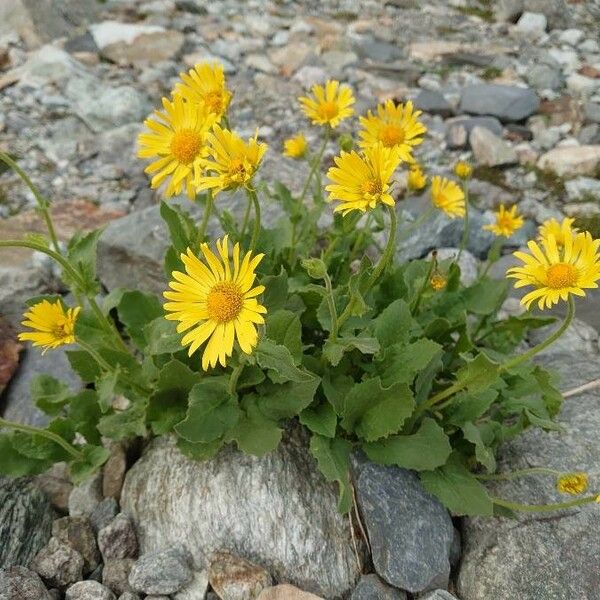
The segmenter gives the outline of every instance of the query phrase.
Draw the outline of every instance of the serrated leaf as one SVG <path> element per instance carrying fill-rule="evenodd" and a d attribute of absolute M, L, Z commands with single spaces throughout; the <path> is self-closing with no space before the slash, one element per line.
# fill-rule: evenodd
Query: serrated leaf
<path fill-rule="evenodd" d="M 84 351 L 80 350 L 67 350 L 66 355 L 70 365 L 74 372 L 81 378 L 84 383 L 91 383 L 99 376 L 101 372 L 100 368 L 91 356 L 91 355 Z"/>
<path fill-rule="evenodd" d="M 102 413 L 106 413 L 111 408 L 114 397 L 120 371 L 118 366 L 113 370 L 102 374 L 96 378 L 95 385 L 98 398 L 98 404 Z"/>
<path fill-rule="evenodd" d="M 306 382 L 311 380 L 311 375 L 297 367 L 291 354 L 287 347 L 278 344 L 267 338 L 262 338 L 257 346 L 254 354 L 258 363 L 262 368 L 272 370 L 285 381 L 290 381 L 299 383 Z"/>
<path fill-rule="evenodd" d="M 49 416 L 56 416 L 62 412 L 62 408 L 67 404 L 69 397 L 72 393 L 68 385 L 47 374 L 39 374 L 31 380 L 30 389 L 31 397 L 36 406 Z"/>
<path fill-rule="evenodd" d="M 437 357 L 441 356 L 443 350 L 441 346 L 432 340 L 425 338 L 421 338 L 412 343 L 407 344 L 403 343 L 395 344 L 387 348 L 381 366 L 377 368 L 381 375 L 382 382 L 385 386 L 389 386 L 395 383 L 405 383 L 412 384 L 416 374 L 425 369 L 430 362 Z"/>
<path fill-rule="evenodd" d="M 52 464 L 53 460 L 38 460 L 27 457 L 19 453 L 13 446 L 14 434 L 0 434 L 0 474 L 12 477 L 19 477 L 38 474 L 47 470 Z"/>
<path fill-rule="evenodd" d="M 261 279 L 261 284 L 265 286 L 265 290 L 263 294 L 263 305 L 271 312 L 285 308 L 288 297 L 288 274 L 282 266 L 279 275 L 270 275 L 266 276 Z"/>
<path fill-rule="evenodd" d="M 82 451 L 84 457 L 83 460 L 75 460 L 70 465 L 70 474 L 73 481 L 76 484 L 83 482 L 95 472 L 102 467 L 111 455 L 110 451 L 106 447 L 89 445 L 83 448 Z"/>
<path fill-rule="evenodd" d="M 300 383 L 296 382 L 289 382 L 282 384 L 267 384 L 260 386 L 261 395 L 258 400 L 259 407 L 263 413 L 276 420 L 282 419 L 291 418 L 299 414 L 314 401 L 315 394 L 320 382 L 319 378 L 313 375 L 309 375 L 309 379 Z"/>
<path fill-rule="evenodd" d="M 93 390 L 85 389 L 70 399 L 69 410 L 69 417 L 72 421 L 76 430 L 81 433 L 89 444 L 101 445 L 101 437 L 97 427 L 102 416 L 102 412 L 98 394 Z"/>
<path fill-rule="evenodd" d="M 54 462 L 68 461 L 73 457 L 59 444 L 40 434 L 16 431 L 12 437 L 12 444 L 14 449 L 22 455 L 35 460 L 46 460 Z M 47 425 L 46 429 L 59 436 L 69 443 L 74 435 L 74 429 L 71 422 L 62 418 L 56 418 Z"/>
<path fill-rule="evenodd" d="M 103 229 L 97 229 L 87 233 L 78 233 L 70 240 L 67 250 L 67 256 L 70 263 L 77 270 L 84 282 L 84 291 L 87 293 L 98 293 L 99 286 L 96 280 L 96 259 L 97 243 Z"/>
<path fill-rule="evenodd" d="M 489 359 L 485 354 L 481 353 L 473 359 L 467 362 L 466 365 L 460 368 L 457 373 L 457 382 L 461 384 L 471 392 L 476 392 L 484 390 L 491 386 L 497 380 L 501 365 Z"/>
<path fill-rule="evenodd" d="M 474 393 L 462 392 L 453 397 L 453 402 L 447 410 L 449 411 L 448 422 L 454 425 L 460 426 L 464 423 L 475 420 L 485 413 L 494 402 L 498 396 L 498 390 L 490 388 Z"/>
<path fill-rule="evenodd" d="M 372 337 L 342 337 L 332 340 L 330 337 L 323 346 L 323 354 L 332 366 L 337 366 L 345 353 L 357 349 L 363 354 L 368 354 L 373 355 L 377 353 L 380 348 L 378 340 Z"/>
<path fill-rule="evenodd" d="M 380 313 L 374 321 L 374 332 L 382 348 L 384 348 L 400 342 L 406 343 L 419 332 L 420 328 L 412 316 L 408 305 L 403 299 L 398 299 L 393 302 Z"/>
<path fill-rule="evenodd" d="M 466 309 L 471 313 L 484 316 L 496 313 L 506 297 L 508 288 L 508 283 L 506 279 L 491 279 L 487 277 L 479 280 L 475 284 L 463 290 L 462 294 Z"/>
<path fill-rule="evenodd" d="M 278 344 L 284 346 L 289 350 L 296 365 L 299 365 L 302 359 L 302 354 L 301 323 L 299 317 L 289 310 L 278 310 L 266 316 L 266 337 Z"/>
<path fill-rule="evenodd" d="M 337 416 L 333 407 L 329 402 L 325 401 L 316 406 L 311 406 L 305 409 L 300 415 L 300 422 L 314 433 L 330 438 L 335 437 L 337 426 Z"/>
<path fill-rule="evenodd" d="M 342 415 L 345 409 L 345 402 L 347 395 L 355 384 L 354 380 L 349 376 L 342 374 L 334 374 L 326 372 L 322 379 L 322 384 L 323 390 L 327 399 L 332 405 L 338 415 Z"/>
<path fill-rule="evenodd" d="M 116 412 L 104 416 L 99 420 L 97 428 L 102 435 L 111 439 L 119 440 L 136 437 L 142 437 L 146 435 L 146 407 L 145 402 L 137 401 L 125 410 Z"/>
<path fill-rule="evenodd" d="M 140 349 L 144 349 L 148 341 L 146 335 L 145 326 L 160 317 L 164 318 L 164 312 L 160 303 L 156 295 L 144 293 L 136 290 L 123 293 L 117 308 L 120 320 L 126 327 L 128 334 L 133 341 Z"/>
<path fill-rule="evenodd" d="M 262 456 L 274 450 L 278 445 L 281 439 L 283 431 L 273 420 L 267 418 L 258 407 L 255 397 L 248 397 L 244 399 L 243 410 L 237 423 L 226 435 L 226 440 L 236 442 L 240 450 L 256 456 Z"/>
<path fill-rule="evenodd" d="M 401 467 L 418 471 L 435 469 L 445 464 L 452 450 L 449 440 L 443 429 L 432 419 L 425 418 L 416 432 L 411 435 L 396 435 L 376 442 L 363 444 L 362 448 L 370 459 L 380 464 L 389 465 L 396 465 Z"/>
<path fill-rule="evenodd" d="M 76 339 L 80 340 L 95 348 L 102 345 L 106 345 L 110 346 L 113 342 L 109 337 L 106 331 L 91 310 L 83 309 L 79 313 L 75 322 L 74 331 Z"/>
<path fill-rule="evenodd" d="M 193 443 L 183 438 L 179 437 L 177 440 L 177 446 L 182 453 L 189 458 L 199 461 L 208 460 L 214 457 L 218 453 L 224 443 L 221 438 L 208 443 Z"/>
<path fill-rule="evenodd" d="M 168 320 L 161 316 L 148 323 L 144 328 L 143 334 L 147 342 L 145 352 L 152 355 L 167 354 L 172 354 L 184 349 L 181 343 L 182 335 L 176 331 L 176 322 Z"/>
<path fill-rule="evenodd" d="M 221 437 L 226 432 L 235 426 L 240 416 L 240 410 L 236 398 L 229 392 L 228 383 L 224 378 L 216 377 L 206 378 L 194 385 L 189 394 L 189 403 L 185 419 L 176 425 L 174 429 L 179 436 L 193 443 L 207 443 L 212 442 Z"/>
<path fill-rule="evenodd" d="M 477 461 L 485 467 L 487 471 L 493 473 L 496 469 L 496 462 L 493 450 L 487 446 L 482 437 L 482 433 L 478 427 L 471 422 L 466 422 L 461 428 L 465 439 L 467 440 L 475 446 L 475 454 Z"/>
<path fill-rule="evenodd" d="M 168 226 L 171 242 L 178 254 L 185 252 L 188 247 L 197 248 L 200 241 L 199 238 L 198 228 L 195 222 L 186 211 L 182 209 L 175 204 L 162 201 L 160 207 L 160 214 L 162 218 Z"/>

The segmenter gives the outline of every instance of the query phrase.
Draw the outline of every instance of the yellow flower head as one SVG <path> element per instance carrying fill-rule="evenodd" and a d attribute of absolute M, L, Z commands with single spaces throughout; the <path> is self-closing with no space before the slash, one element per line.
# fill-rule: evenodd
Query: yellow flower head
<path fill-rule="evenodd" d="M 570 294 L 585 296 L 584 289 L 598 288 L 597 282 L 600 277 L 600 256 L 598 252 L 600 240 L 594 240 L 588 232 L 575 233 L 568 231 L 565 235 L 564 245 L 559 247 L 551 234 L 539 244 L 533 240 L 528 242 L 530 253 L 518 251 L 514 253 L 515 257 L 523 262 L 523 265 L 508 269 L 507 276 L 516 279 L 515 289 L 532 285 L 535 289 L 524 296 L 520 302 L 528 308 L 536 299 L 540 309 L 549 308 L 560 300 L 567 301 Z"/>
<path fill-rule="evenodd" d="M 232 96 L 231 92 L 227 89 L 222 65 L 218 63 L 212 63 L 203 62 L 196 65 L 186 73 L 180 73 L 181 82 L 176 85 L 175 93 L 180 95 L 191 104 L 205 106 L 207 112 L 215 114 L 218 123 L 226 113 Z"/>
<path fill-rule="evenodd" d="M 415 191 L 419 191 L 425 187 L 427 178 L 424 174 L 419 165 L 415 164 L 411 166 L 408 175 L 407 183 L 409 189 Z"/>
<path fill-rule="evenodd" d="M 539 240 L 541 241 L 551 235 L 553 235 L 558 246 L 563 246 L 565 242 L 565 236 L 567 232 L 577 233 L 578 229 L 571 227 L 575 219 L 566 217 L 560 222 L 553 218 L 545 221 L 539 228 Z"/>
<path fill-rule="evenodd" d="M 586 491 L 588 487 L 588 474 L 581 472 L 576 472 L 563 475 L 558 478 L 556 484 L 557 490 L 561 493 L 573 495 L 577 495 Z"/>
<path fill-rule="evenodd" d="M 302 133 L 290 138 L 289 138 L 284 141 L 284 150 L 283 155 L 291 158 L 298 159 L 303 158 L 306 154 L 308 149 L 308 145 L 305 137 Z"/>
<path fill-rule="evenodd" d="M 205 371 L 219 363 L 226 367 L 226 361 L 233 353 L 234 342 L 237 341 L 242 352 L 250 355 L 258 341 L 257 324 L 263 324 L 266 308 L 259 304 L 256 297 L 264 291 L 264 286 L 254 286 L 256 276 L 255 271 L 264 254 L 253 255 L 250 251 L 241 257 L 239 244 L 235 244 L 231 258 L 228 236 L 216 242 L 219 257 L 214 254 L 204 242 L 200 248 L 204 260 L 200 260 L 189 248 L 180 256 L 185 266 L 185 272 L 174 271 L 169 286 L 171 290 L 163 292 L 168 301 L 163 305 L 167 312 L 166 319 L 178 321 L 177 329 L 178 333 L 187 332 L 181 340 L 182 346 L 189 346 L 188 355 L 192 355 L 202 344 L 206 343 L 202 359 L 202 367 Z"/>
<path fill-rule="evenodd" d="M 377 116 L 370 110 L 366 116 L 360 117 L 360 123 L 363 129 L 358 133 L 361 138 L 359 145 L 364 148 L 379 142 L 388 148 L 395 148 L 403 161 L 413 162 L 412 153 L 413 147 L 422 143 L 426 128 L 418 119 L 422 111 L 414 111 L 412 102 L 395 105 L 391 99 L 377 106 Z"/>
<path fill-rule="evenodd" d="M 339 200 L 342 202 L 333 211 L 341 211 L 343 215 L 352 210 L 365 211 L 376 207 L 378 203 L 394 206 L 394 200 L 389 192 L 391 180 L 394 172 L 400 163 L 400 159 L 396 151 L 378 144 L 367 148 L 361 155 L 354 151 L 350 152 L 341 152 L 340 156 L 336 156 L 334 160 L 336 165 L 328 170 L 327 176 L 333 183 L 326 186 L 329 196 L 328 201 Z"/>
<path fill-rule="evenodd" d="M 312 96 L 301 97 L 297 100 L 301 103 L 304 114 L 316 125 L 328 125 L 334 128 L 338 126 L 341 121 L 353 115 L 355 111 L 350 107 L 356 102 L 351 89 L 345 85 L 340 85 L 339 81 L 332 80 L 328 80 L 324 86 L 314 84 L 311 89 Z"/>
<path fill-rule="evenodd" d="M 436 270 L 430 277 L 430 284 L 432 288 L 436 291 L 441 291 L 446 287 L 447 283 L 447 278 L 441 272 Z"/>
<path fill-rule="evenodd" d="M 68 344 L 75 343 L 74 326 L 80 307 L 65 309 L 60 300 L 52 303 L 46 299 L 33 305 L 24 315 L 23 325 L 33 330 L 18 334 L 19 341 L 31 341 L 33 345 L 42 347 L 44 353 L 49 349 L 53 349 Z"/>
<path fill-rule="evenodd" d="M 460 161 L 456 163 L 454 168 L 454 172 L 456 176 L 463 180 L 470 178 L 472 174 L 472 168 L 470 164 L 464 161 Z"/>
<path fill-rule="evenodd" d="M 211 133 L 207 134 L 207 153 L 209 158 L 203 160 L 204 173 L 196 178 L 195 183 L 199 190 L 212 189 L 215 195 L 221 191 L 234 189 L 247 185 L 255 174 L 267 149 L 267 145 L 257 141 L 258 132 L 246 142 L 233 132 L 215 125 Z"/>
<path fill-rule="evenodd" d="M 464 217 L 465 213 L 465 199 L 463 191 L 456 182 L 440 176 L 433 176 L 431 183 L 431 196 L 434 206 L 446 213 L 450 218 Z"/>
<path fill-rule="evenodd" d="M 516 205 L 512 206 L 510 210 L 505 209 L 504 205 L 501 205 L 496 213 L 496 221 L 495 223 L 483 226 L 483 229 L 491 232 L 498 237 L 503 236 L 507 238 L 523 226 L 524 222 L 523 218 L 517 214 L 517 209 Z"/>
<path fill-rule="evenodd" d="M 155 189 L 170 177 L 165 193 L 167 197 L 181 193 L 183 186 L 190 200 L 195 197 L 196 191 L 193 181 L 201 172 L 201 159 L 206 154 L 205 143 L 206 134 L 215 121 L 215 115 L 207 113 L 204 108 L 185 102 L 179 95 L 171 101 L 163 97 L 162 101 L 164 109 L 155 111 L 155 118 L 146 120 L 144 124 L 152 132 L 140 134 L 138 138 L 139 147 L 138 158 L 156 158 L 153 162 L 145 168 L 145 173 L 154 173 L 150 186 Z"/>

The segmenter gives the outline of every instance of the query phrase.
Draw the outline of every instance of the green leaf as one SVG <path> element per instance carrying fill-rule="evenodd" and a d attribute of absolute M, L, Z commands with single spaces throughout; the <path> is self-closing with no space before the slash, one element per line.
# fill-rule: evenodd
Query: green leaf
<path fill-rule="evenodd" d="M 449 440 L 444 431 L 433 419 L 425 418 L 416 432 L 411 435 L 396 435 L 380 441 L 363 444 L 362 447 L 369 458 L 375 462 L 386 465 L 394 465 L 418 471 L 432 470 L 445 464 L 452 450 Z"/>
<path fill-rule="evenodd" d="M 81 276 L 84 281 L 84 291 L 87 293 L 98 293 L 99 287 L 96 278 L 96 253 L 98 240 L 103 230 L 97 229 L 87 233 L 76 233 L 69 243 L 67 250 L 67 257 L 71 265 L 73 265 Z"/>
<path fill-rule="evenodd" d="M 91 383 L 99 376 L 101 372 L 100 368 L 90 354 L 85 351 L 77 350 L 67 350 L 66 355 L 70 365 L 74 372 L 86 383 Z"/>
<path fill-rule="evenodd" d="M 421 338 L 412 343 L 407 344 L 403 343 L 395 344 L 387 348 L 381 366 L 377 368 L 381 375 L 381 379 L 385 387 L 398 383 L 405 383 L 412 384 L 416 374 L 426 368 L 429 363 L 437 357 L 441 356 L 443 350 L 441 346 L 432 340 L 425 338 Z"/>
<path fill-rule="evenodd" d="M 477 461 L 483 465 L 487 470 L 489 472 L 493 473 L 496 469 L 496 462 L 493 450 L 487 446 L 483 439 L 481 429 L 471 422 L 466 422 L 462 427 L 464 438 L 475 446 L 475 454 Z"/>
<path fill-rule="evenodd" d="M 37 460 L 47 460 L 53 462 L 59 462 L 71 460 L 71 455 L 60 445 L 44 436 L 36 433 L 28 433 L 17 431 L 12 435 L 12 444 L 14 449 L 22 455 Z M 59 436 L 68 442 L 72 441 L 74 434 L 74 429 L 70 421 L 62 418 L 56 418 L 48 424 L 46 429 Z"/>
<path fill-rule="evenodd" d="M 286 305 L 288 297 L 288 274 L 282 266 L 279 275 L 272 275 L 266 276 L 261 279 L 261 284 L 265 286 L 265 290 L 263 294 L 263 305 L 268 309 L 269 313 L 284 308 Z"/>
<path fill-rule="evenodd" d="M 240 416 L 240 410 L 235 397 L 229 392 L 227 379 L 219 377 L 208 377 L 193 386 L 189 395 L 189 405 L 185 419 L 175 426 L 176 434 L 192 443 L 207 443 L 215 441 L 236 424 Z"/>
<path fill-rule="evenodd" d="M 329 337 L 323 347 L 323 354 L 332 366 L 337 366 L 345 353 L 357 349 L 363 354 L 368 354 L 373 355 L 377 353 L 380 348 L 378 340 L 372 337 L 341 337 L 333 340 Z"/>
<path fill-rule="evenodd" d="M 449 411 L 448 419 L 448 423 L 459 426 L 470 421 L 474 421 L 484 414 L 494 402 L 498 396 L 498 390 L 493 388 L 489 388 L 475 393 L 462 392 L 454 396 L 452 403 L 447 410 Z"/>
<path fill-rule="evenodd" d="M 467 362 L 466 365 L 460 368 L 457 373 L 457 382 L 463 384 L 465 388 L 471 392 L 478 392 L 486 389 L 497 381 L 500 370 L 500 365 L 488 358 L 485 354 L 481 353 L 474 359 Z"/>
<path fill-rule="evenodd" d="M 197 225 L 187 212 L 183 210 L 175 204 L 162 201 L 160 207 L 160 214 L 162 218 L 167 224 L 172 244 L 178 254 L 186 251 L 188 247 L 197 248 L 199 243 L 199 233 Z"/>
<path fill-rule="evenodd" d="M 345 405 L 346 397 L 355 384 L 354 380 L 348 375 L 325 372 L 322 381 L 323 390 L 327 399 L 332 405 L 338 415 L 342 415 L 345 409 Z"/>
<path fill-rule="evenodd" d="M 177 446 L 182 453 L 189 458 L 200 461 L 211 459 L 218 453 L 224 443 L 221 438 L 208 443 L 193 443 L 183 438 L 177 438 Z"/>
<path fill-rule="evenodd" d="M 164 312 L 158 298 L 153 294 L 149 294 L 138 291 L 128 291 L 123 294 L 117 308 L 120 320 L 126 327 L 128 334 L 133 341 L 140 349 L 144 349 L 148 341 L 146 337 L 145 326 L 160 317 L 164 317 Z"/>
<path fill-rule="evenodd" d="M 325 401 L 316 406 L 311 406 L 305 409 L 300 415 L 300 422 L 314 433 L 330 438 L 335 437 L 337 426 L 337 416 L 333 407 L 329 402 Z"/>
<path fill-rule="evenodd" d="M 70 399 L 69 412 L 69 417 L 73 423 L 75 430 L 81 433 L 89 444 L 101 445 L 101 438 L 97 427 L 102 416 L 102 412 L 99 400 L 99 395 L 93 390 L 85 389 Z"/>
<path fill-rule="evenodd" d="M 120 440 L 133 437 L 144 437 L 146 434 L 146 402 L 138 401 L 131 404 L 131 406 L 125 410 L 116 412 L 112 414 L 103 416 L 99 421 L 97 427 L 101 434 L 109 438 L 116 440 Z"/>
<path fill-rule="evenodd" d="M 413 318 L 408 305 L 404 300 L 398 299 L 393 302 L 380 313 L 374 322 L 374 332 L 382 348 L 384 348 L 400 342 L 406 343 L 419 332 L 419 326 Z"/>
<path fill-rule="evenodd" d="M 184 349 L 181 343 L 182 335 L 176 331 L 176 322 L 168 320 L 163 317 L 158 317 L 146 325 L 143 331 L 143 335 L 147 342 L 145 350 L 147 354 L 155 355 L 166 354 L 172 354 Z"/>
<path fill-rule="evenodd" d="M 357 272 L 351 275 L 348 282 L 349 302 L 351 308 L 350 315 L 359 317 L 365 314 L 369 308 L 364 299 L 362 291 L 366 287 L 366 283 L 369 278 L 369 272 L 371 268 L 371 262 L 368 257 L 365 256 L 361 262 Z"/>
<path fill-rule="evenodd" d="M 70 466 L 70 474 L 74 483 L 78 484 L 84 481 L 94 473 L 101 468 L 111 455 L 110 451 L 106 447 L 89 445 L 83 448 L 82 452 L 84 456 L 83 460 L 77 460 L 72 462 Z"/>
<path fill-rule="evenodd" d="M 486 334 L 483 343 L 503 353 L 509 353 L 524 339 L 527 332 L 532 329 L 542 328 L 555 322 L 556 318 L 540 317 L 531 316 L 528 312 L 522 315 L 516 316 L 512 316 L 492 324 Z"/>
<path fill-rule="evenodd" d="M 23 455 L 14 448 L 13 443 L 15 433 L 9 434 L 0 434 L 0 474 L 12 477 L 18 477 L 38 474 L 47 470 L 52 464 L 53 460 L 38 460 Z"/>
<path fill-rule="evenodd" d="M 189 367 L 177 360 L 173 359 L 163 366 L 159 373 L 156 385 L 156 391 L 149 399 L 147 411 L 147 421 L 150 425 L 155 435 L 162 435 L 171 431 L 175 425 L 185 418 L 188 405 L 188 397 L 191 390 L 196 384 L 201 382 L 203 378 L 202 374 L 192 371 Z"/>
<path fill-rule="evenodd" d="M 39 408 L 46 414 L 50 416 L 57 416 L 62 412 L 62 408 L 66 405 L 72 392 L 66 384 L 47 374 L 39 374 L 31 380 L 30 389 L 32 400 L 38 408 Z"/>
<path fill-rule="evenodd" d="M 102 345 L 106 345 L 110 346 L 114 342 L 108 335 L 102 324 L 98 320 L 98 319 L 92 311 L 85 309 L 80 311 L 75 322 L 74 332 L 76 338 L 95 348 Z"/>
<path fill-rule="evenodd" d="M 266 321 L 266 337 L 278 344 L 286 347 L 290 352 L 296 365 L 299 365 L 302 359 L 302 354 L 301 323 L 299 317 L 289 310 L 278 310 L 267 316 Z"/>
<path fill-rule="evenodd" d="M 453 455 L 447 464 L 433 471 L 424 471 L 420 473 L 421 480 L 426 490 L 440 500 L 454 515 L 487 516 L 493 516 L 493 504 L 484 485 L 480 483 L 474 475 L 461 463 L 456 455 Z"/>
<path fill-rule="evenodd" d="M 103 374 L 96 378 L 95 386 L 98 397 L 98 403 L 102 413 L 106 413 L 111 408 L 116 392 L 116 388 L 120 371 L 118 366 L 113 370 Z"/>
<path fill-rule="evenodd" d="M 463 290 L 462 294 L 466 309 L 471 313 L 484 316 L 497 313 L 507 294 L 508 284 L 507 279 L 491 279 L 487 277 L 479 280 L 473 285 Z"/>
<path fill-rule="evenodd" d="M 349 478 L 349 462 L 352 445 L 349 441 L 338 438 L 331 439 L 318 435 L 313 435 L 310 442 L 310 451 L 317 461 L 318 467 L 321 472 L 327 481 L 337 482 L 339 487 L 339 494 L 338 509 L 340 513 L 347 513 L 350 509 L 352 502 L 352 497 Z"/>
<path fill-rule="evenodd" d="M 127 288 L 120 287 L 112 289 L 103 299 L 102 302 L 102 307 L 104 314 L 108 314 L 112 310 L 116 308 L 120 302 L 124 294 L 130 290 L 125 289 Z"/>
<path fill-rule="evenodd" d="M 292 355 L 287 347 L 278 344 L 267 338 L 262 338 L 259 343 L 255 351 L 255 356 L 258 363 L 262 368 L 272 370 L 284 381 L 290 381 L 299 383 L 310 381 L 312 378 L 310 374 L 296 367 Z"/>
<path fill-rule="evenodd" d="M 315 394 L 320 382 L 319 378 L 313 375 L 309 375 L 309 379 L 301 383 L 293 382 L 288 382 L 280 385 L 276 384 L 265 384 L 260 386 L 261 395 L 258 400 L 259 407 L 264 414 L 275 420 L 291 418 L 299 414 L 314 401 Z"/>

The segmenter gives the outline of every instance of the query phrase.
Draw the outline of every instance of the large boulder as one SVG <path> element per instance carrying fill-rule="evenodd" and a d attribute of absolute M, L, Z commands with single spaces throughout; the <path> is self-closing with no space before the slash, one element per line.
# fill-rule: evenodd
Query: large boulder
<path fill-rule="evenodd" d="M 277 581 L 293 583 L 302 589 L 327 597 L 338 597 L 350 591 L 360 575 L 346 518 L 336 511 L 336 487 L 325 482 L 308 451 L 304 436 L 299 432 L 291 432 L 276 450 L 259 459 L 227 447 L 213 459 L 198 463 L 183 456 L 170 438 L 154 440 L 127 475 L 121 498 L 122 509 L 133 518 L 137 528 L 142 555 L 162 550 L 169 545 L 182 545 L 191 553 L 195 569 L 200 570 L 208 567 L 213 551 L 227 550 L 267 569 Z"/>

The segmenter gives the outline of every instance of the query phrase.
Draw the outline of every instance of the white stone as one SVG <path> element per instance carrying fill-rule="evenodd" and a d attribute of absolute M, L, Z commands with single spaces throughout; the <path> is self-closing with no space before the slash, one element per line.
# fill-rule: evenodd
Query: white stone
<path fill-rule="evenodd" d="M 577 46 L 584 36 L 585 35 L 583 31 L 579 29 L 567 29 L 562 32 L 559 37 L 560 42 L 568 44 L 572 46 Z"/>
<path fill-rule="evenodd" d="M 136 38 L 143 34 L 157 33 L 166 31 L 163 27 L 151 25 L 144 25 L 123 23 L 115 21 L 104 21 L 104 22 L 93 24 L 88 28 L 97 46 L 101 50 L 108 46 L 117 43 L 133 44 Z"/>
<path fill-rule="evenodd" d="M 542 169 L 547 169 L 555 173 L 560 176 L 593 175 L 600 164 L 600 145 L 585 145 L 587 146 L 558 147 L 542 155 L 538 161 L 538 167 Z"/>
<path fill-rule="evenodd" d="M 527 11 L 522 14 L 514 28 L 515 32 L 522 35 L 538 37 L 544 34 L 547 26 L 547 20 L 544 14 L 539 13 L 527 12 Z"/>
<path fill-rule="evenodd" d="M 600 198 L 600 180 L 589 177 L 579 177 L 574 179 L 570 180 L 565 183 L 566 192 L 569 200 L 575 200 L 587 195 L 594 195 Z"/>
<path fill-rule="evenodd" d="M 547 52 L 554 60 L 560 64 L 563 70 L 574 71 L 579 67 L 579 60 L 577 52 L 571 49 L 566 49 L 562 50 L 557 48 L 551 48 Z"/>
<path fill-rule="evenodd" d="M 505 141 L 484 127 L 475 126 L 470 134 L 469 139 L 476 161 L 480 164 L 490 166 L 497 166 L 517 163 L 518 159 L 514 148 Z"/>
<path fill-rule="evenodd" d="M 593 78 L 587 77 L 578 73 L 573 73 L 567 77 L 566 84 L 569 91 L 586 96 L 590 96 L 600 89 L 600 78 Z"/>

